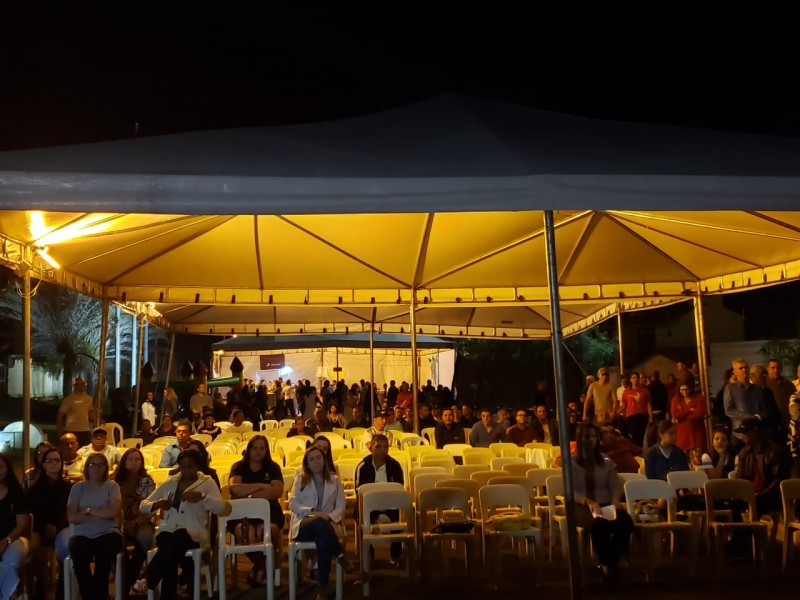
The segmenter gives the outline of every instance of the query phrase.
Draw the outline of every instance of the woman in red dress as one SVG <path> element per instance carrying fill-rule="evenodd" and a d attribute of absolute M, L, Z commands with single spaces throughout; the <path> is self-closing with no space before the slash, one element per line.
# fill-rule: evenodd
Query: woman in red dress
<path fill-rule="evenodd" d="M 706 449 L 706 434 L 704 420 L 706 413 L 706 405 L 704 397 L 700 394 L 693 395 L 690 387 L 686 384 L 680 384 L 678 396 L 672 399 L 671 406 L 671 415 L 677 429 L 677 446 L 686 451 L 696 448 Z"/>

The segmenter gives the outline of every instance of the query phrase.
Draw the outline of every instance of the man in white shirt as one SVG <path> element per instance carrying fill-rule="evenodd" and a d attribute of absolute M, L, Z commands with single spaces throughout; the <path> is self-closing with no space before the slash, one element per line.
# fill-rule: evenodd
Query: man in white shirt
<path fill-rule="evenodd" d="M 57 414 L 57 434 L 59 438 L 66 432 L 72 433 L 76 436 L 79 445 L 88 445 L 91 439 L 89 423 L 90 418 L 94 418 L 93 399 L 86 392 L 85 380 L 77 378 L 74 383 L 74 389 L 73 393 L 65 397 L 62 402 Z"/>
<path fill-rule="evenodd" d="M 79 449 L 78 454 L 85 459 L 89 455 L 95 453 L 100 453 L 105 455 L 109 463 L 109 467 L 113 467 L 119 463 L 121 458 L 121 454 L 118 448 L 107 443 L 108 431 L 101 427 L 97 427 L 92 432 L 91 439 L 91 443 Z"/>
<path fill-rule="evenodd" d="M 252 423 L 244 421 L 244 412 L 240 409 L 234 409 L 231 415 L 232 423 L 229 427 L 225 429 L 225 433 L 237 433 L 241 434 L 253 431 Z"/>
<path fill-rule="evenodd" d="M 63 460 L 63 465 L 66 479 L 72 482 L 83 480 L 84 476 L 83 471 L 84 458 L 78 454 L 79 445 L 76 436 L 71 433 L 65 433 L 60 438 L 60 450 Z"/>

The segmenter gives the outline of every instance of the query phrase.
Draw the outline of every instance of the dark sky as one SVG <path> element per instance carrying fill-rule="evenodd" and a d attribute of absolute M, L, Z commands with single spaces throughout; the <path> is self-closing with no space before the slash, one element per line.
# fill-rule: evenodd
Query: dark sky
<path fill-rule="evenodd" d="M 359 114 L 453 91 L 510 100 L 542 108 L 604 118 L 649 121 L 800 135 L 800 103 L 796 89 L 796 53 L 773 26 L 766 34 L 748 14 L 738 24 L 680 14 L 549 15 L 526 12 L 498 3 L 483 5 L 432 3 L 416 9 L 414 3 L 347 8 L 328 2 L 325 8 L 305 8 L 302 3 L 266 3 L 260 13 L 248 12 L 231 3 L 104 3 L 94 8 L 49 3 L 8 1 L 0 6 L 0 150 L 131 137 L 138 121 L 140 136 L 199 129 L 304 122 Z"/>

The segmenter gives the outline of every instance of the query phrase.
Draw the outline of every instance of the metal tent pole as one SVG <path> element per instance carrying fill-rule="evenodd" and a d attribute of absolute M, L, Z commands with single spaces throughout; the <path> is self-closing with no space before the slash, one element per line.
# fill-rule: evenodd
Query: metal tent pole
<path fill-rule="evenodd" d="M 143 334 L 145 320 L 143 316 L 139 321 L 139 340 L 137 360 L 136 375 L 137 375 L 136 382 L 134 402 L 134 413 L 132 435 L 134 437 L 138 429 L 139 409 L 141 390 L 141 373 L 143 362 L 143 345 L 141 342 Z"/>
<path fill-rule="evenodd" d="M 23 324 L 24 346 L 23 369 L 23 389 L 24 411 L 22 444 L 23 448 L 23 467 L 25 473 L 30 467 L 30 439 L 31 417 L 31 306 L 31 280 L 30 269 L 23 275 Z"/>
<path fill-rule="evenodd" d="M 170 338 L 170 343 L 166 371 L 165 388 L 169 387 L 173 364 L 176 335 L 175 332 L 172 332 Z"/>
<path fill-rule="evenodd" d="M 115 324 L 115 388 L 119 388 L 121 384 L 120 378 L 121 376 L 121 311 L 118 305 L 115 308 L 115 315 L 116 319 Z"/>
<path fill-rule="evenodd" d="M 103 299 L 101 305 L 101 328 L 99 354 L 99 360 L 97 386 L 96 405 L 96 424 L 99 424 L 102 411 L 102 404 L 104 397 L 105 375 L 106 351 L 106 344 L 108 337 L 108 319 L 110 303 L 108 299 Z"/>
<path fill-rule="evenodd" d="M 623 336 L 622 309 L 620 303 L 617 306 L 617 314 L 618 336 L 618 348 L 620 371 L 620 378 L 622 378 L 624 374 L 624 359 Z"/>
<path fill-rule="evenodd" d="M 419 413 L 418 383 L 418 365 L 416 331 L 416 303 L 415 290 L 412 290 L 411 298 L 410 311 L 411 343 L 412 365 L 412 402 L 414 417 L 413 421 L 414 433 L 419 435 L 419 421 L 418 417 Z"/>
<path fill-rule="evenodd" d="M 700 372 L 700 379 L 701 389 L 706 401 L 706 418 L 705 420 L 708 440 L 712 440 L 712 402 L 708 378 L 706 347 L 706 342 L 704 328 L 704 319 L 702 307 L 702 297 L 698 290 L 698 294 L 693 298 L 696 336 L 698 364 Z"/>
<path fill-rule="evenodd" d="M 544 221 L 551 316 L 551 335 L 556 387 L 556 397 L 561 454 L 563 458 L 562 467 L 565 497 L 565 509 L 569 556 L 570 598 L 577 600 L 581 597 L 581 584 L 580 561 L 575 524 L 574 492 L 572 464 L 570 458 L 570 445 L 568 425 L 567 402 L 565 391 L 563 348 L 563 339 L 561 327 L 559 291 L 553 210 L 545 210 Z"/>
<path fill-rule="evenodd" d="M 373 398 L 374 389 L 374 333 L 376 312 L 376 308 L 373 308 L 372 312 L 369 336 L 370 370 L 370 378 L 369 382 L 370 388 L 368 396 L 370 404 L 370 414 L 374 413 L 374 408 L 375 398 Z"/>

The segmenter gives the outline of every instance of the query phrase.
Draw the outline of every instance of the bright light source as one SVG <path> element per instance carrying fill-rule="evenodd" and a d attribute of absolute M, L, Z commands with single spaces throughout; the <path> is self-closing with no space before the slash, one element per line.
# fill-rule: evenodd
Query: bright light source
<path fill-rule="evenodd" d="M 35 245 L 40 246 L 50 246 L 77 238 L 104 232 L 112 228 L 115 219 L 113 214 L 107 213 L 94 213 L 61 227 L 48 227 L 45 222 L 44 213 L 40 211 L 31 211 L 29 214 L 30 224 L 29 228 Z"/>
<path fill-rule="evenodd" d="M 287 365 L 285 366 L 279 370 L 279 376 L 282 377 L 288 377 L 293 371 L 293 369 L 289 366 Z"/>
<path fill-rule="evenodd" d="M 37 254 L 44 260 L 53 268 L 57 270 L 61 269 L 61 265 L 51 256 L 48 253 L 47 248 L 37 248 Z"/>

